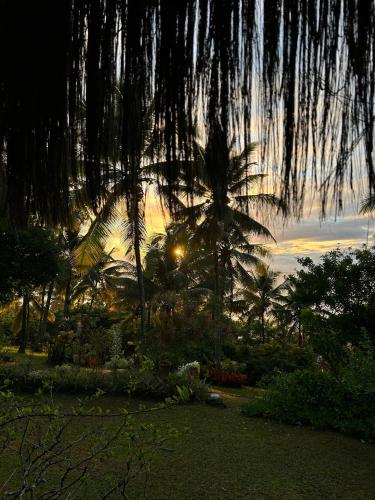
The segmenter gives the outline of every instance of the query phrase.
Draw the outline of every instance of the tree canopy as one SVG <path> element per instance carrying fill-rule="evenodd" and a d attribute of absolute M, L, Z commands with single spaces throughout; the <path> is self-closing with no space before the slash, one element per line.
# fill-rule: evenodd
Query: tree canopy
<path fill-rule="evenodd" d="M 297 211 L 301 208 L 306 184 L 311 183 L 319 192 L 324 205 L 328 198 L 341 204 L 345 186 L 355 186 L 360 165 L 366 165 L 369 192 L 375 187 L 373 156 L 375 108 L 375 0 L 178 0 L 64 0 L 57 2 L 0 0 L 0 44 L 2 66 L 0 76 L 0 143 L 2 168 L 5 172 L 8 206 L 13 217 L 21 221 L 29 211 L 57 221 L 66 215 L 70 181 L 83 169 L 93 208 L 99 204 L 114 154 L 114 144 L 121 144 L 117 153 L 123 169 L 131 175 L 131 164 L 139 158 L 142 140 L 141 117 L 152 104 L 155 112 L 155 128 L 161 130 L 162 144 L 159 153 L 172 165 L 175 158 L 188 156 L 196 124 L 203 124 L 208 137 L 214 128 L 226 140 L 236 131 L 244 146 L 257 139 L 264 141 L 263 156 L 269 168 L 275 167 L 276 181 L 284 198 L 293 200 Z M 120 118 L 115 118 L 116 83 L 121 81 Z M 225 175 L 227 164 L 215 166 L 219 177 Z M 173 184 L 174 169 L 170 167 L 168 183 Z"/>

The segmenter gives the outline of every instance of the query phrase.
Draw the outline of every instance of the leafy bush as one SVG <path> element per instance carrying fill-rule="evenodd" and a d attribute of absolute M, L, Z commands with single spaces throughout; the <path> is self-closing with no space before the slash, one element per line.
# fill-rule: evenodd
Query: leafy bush
<path fill-rule="evenodd" d="M 67 362 L 73 362 L 74 350 L 74 343 L 75 335 L 73 329 L 68 331 L 61 331 L 56 333 L 54 337 L 49 346 L 48 353 L 48 361 L 54 365 L 58 365 Z"/>
<path fill-rule="evenodd" d="M 110 360 L 111 361 L 109 361 L 105 363 L 105 368 L 114 370 L 119 369 L 128 369 L 130 365 L 129 363 L 130 363 L 128 359 L 123 357 L 117 356 L 112 356 Z"/>
<path fill-rule="evenodd" d="M 211 367 L 208 370 L 208 377 L 211 382 L 215 384 L 230 387 L 240 387 L 245 384 L 247 380 L 247 376 L 238 372 L 231 372 Z"/>
<path fill-rule="evenodd" d="M 166 342 L 161 339 L 163 330 L 159 327 L 155 327 L 148 332 L 147 341 L 141 344 L 140 351 L 154 360 L 158 369 L 168 372 L 179 369 L 178 367 L 192 360 L 198 361 L 201 365 L 205 365 L 214 359 L 214 352 L 213 347 L 212 334 L 202 326 L 199 331 L 198 325 L 200 327 L 199 318 L 195 320 L 191 326 L 192 331 L 188 330 L 189 324 L 185 325 L 185 331 L 180 324 L 180 329 Z"/>
<path fill-rule="evenodd" d="M 180 376 L 173 374 L 162 377 L 155 371 L 152 361 L 147 358 L 142 358 L 137 365 L 133 364 L 126 370 L 107 372 L 68 365 L 57 366 L 49 369 L 34 369 L 27 364 L 19 365 L 0 365 L 0 386 L 9 385 L 14 389 L 26 391 L 35 391 L 45 386 L 52 386 L 56 392 L 85 393 L 93 394 L 99 389 L 107 393 L 118 394 L 133 394 L 145 397 L 161 399 L 178 395 L 177 386 L 186 386 L 190 391 L 191 399 L 200 399 L 206 390 L 204 383 L 190 377 Z"/>
<path fill-rule="evenodd" d="M 15 316 L 15 312 L 9 308 L 2 308 L 0 316 L 0 348 L 5 345 L 9 344 L 12 337 L 12 327 L 14 320 Z"/>
<path fill-rule="evenodd" d="M 177 371 L 179 375 L 194 376 L 194 375 L 199 376 L 200 372 L 200 363 L 197 361 L 193 361 L 180 366 Z"/>
<path fill-rule="evenodd" d="M 246 363 L 241 363 L 241 362 L 229 359 L 225 359 L 221 362 L 221 366 L 224 371 L 231 372 L 239 372 L 241 373 L 246 371 Z"/>
<path fill-rule="evenodd" d="M 172 373 L 168 375 L 167 380 L 169 387 L 169 394 L 176 394 L 176 388 L 186 387 L 190 394 L 190 399 L 194 399 L 199 401 L 203 401 L 207 399 L 208 393 L 208 388 L 205 382 L 196 377 L 191 377 L 186 374 Z M 178 388 L 177 390 L 177 394 L 179 393 Z"/>
<path fill-rule="evenodd" d="M 354 355 L 349 366 L 339 370 L 335 375 L 327 372 L 310 370 L 298 370 L 290 374 L 279 374 L 275 376 L 267 391 L 263 403 L 252 402 L 243 408 L 244 413 L 251 416 L 258 414 L 274 418 L 283 422 L 294 424 L 299 423 L 312 425 L 318 428 L 331 428 L 347 434 L 357 435 L 371 440 L 375 440 L 375 361 L 363 355 Z"/>
<path fill-rule="evenodd" d="M 246 373 L 251 384 L 256 384 L 262 379 L 267 384 L 273 376 L 275 372 L 281 372 L 290 373 L 296 370 L 309 368 L 313 366 L 314 362 L 314 358 L 313 353 L 309 350 L 286 344 L 274 343 L 270 343 L 257 346 L 253 346 L 249 352 L 246 365 Z"/>
<path fill-rule="evenodd" d="M 78 365 L 91 367 L 102 366 L 110 356 L 110 352 L 112 339 L 111 330 L 101 327 L 86 326 L 84 330 L 80 332 L 72 330 L 62 330 L 55 332 L 51 339 L 48 351 L 48 359 L 51 364 L 56 365 L 64 363 L 73 363 Z"/>

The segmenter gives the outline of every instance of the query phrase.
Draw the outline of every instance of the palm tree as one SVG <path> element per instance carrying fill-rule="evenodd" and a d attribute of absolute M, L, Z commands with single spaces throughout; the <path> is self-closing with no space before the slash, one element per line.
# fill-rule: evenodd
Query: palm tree
<path fill-rule="evenodd" d="M 279 273 L 273 271 L 267 266 L 263 264 L 258 266 L 254 271 L 248 271 L 241 266 L 238 266 L 238 273 L 240 286 L 237 295 L 240 300 L 238 305 L 242 306 L 244 314 L 247 316 L 249 321 L 254 317 L 258 318 L 261 326 L 261 334 L 263 344 L 266 340 L 265 329 L 265 322 L 267 315 L 271 312 L 272 308 L 277 307 L 281 298 L 284 284 L 278 284 L 279 277 Z"/>
<path fill-rule="evenodd" d="M 189 229 L 181 224 L 171 224 L 166 228 L 165 233 L 155 234 L 151 239 L 146 251 L 143 262 L 146 306 L 148 328 L 151 323 L 151 313 L 157 311 L 165 316 L 168 322 L 173 320 L 174 311 L 185 304 L 194 302 L 197 306 L 204 301 L 210 295 L 211 291 L 202 277 L 203 272 L 201 267 L 197 264 L 195 258 L 190 250 L 189 243 L 191 236 Z M 137 281 L 135 268 L 129 264 L 127 270 L 126 276 L 118 281 L 121 285 L 117 292 L 120 303 L 135 304 L 136 298 Z"/>
<path fill-rule="evenodd" d="M 114 250 L 107 252 L 102 248 L 102 256 L 92 263 L 90 260 L 88 264 L 81 264 L 77 269 L 77 277 L 71 289 L 69 300 L 70 304 L 81 300 L 84 301 L 89 297 L 89 308 L 91 309 L 94 303 L 100 298 L 101 302 L 109 305 L 115 292 L 117 286 L 121 279 L 127 271 L 129 267 L 129 263 L 115 259 L 112 255 Z"/>
<path fill-rule="evenodd" d="M 196 177 L 194 183 L 194 196 L 199 199 L 194 203 L 188 205 L 179 198 L 175 198 L 174 202 L 177 207 L 175 215 L 177 220 L 191 226 L 194 232 L 192 240 L 198 248 L 205 246 L 208 252 L 212 256 L 214 281 L 213 285 L 214 297 L 213 317 L 217 324 L 215 344 L 216 362 L 219 367 L 221 356 L 221 330 L 220 323 L 224 308 L 225 274 L 229 275 L 233 291 L 235 265 L 234 261 L 249 265 L 259 263 L 256 253 L 264 255 L 262 248 L 249 242 L 249 236 L 255 235 L 273 239 L 269 230 L 250 215 L 251 208 L 280 208 L 280 202 L 274 195 L 261 193 L 252 194 L 251 190 L 257 182 L 263 179 L 264 174 L 251 174 L 250 169 L 255 165 L 251 160 L 256 144 L 251 144 L 239 154 L 234 153 L 235 141 L 227 148 L 224 135 L 219 126 L 209 138 L 205 150 L 196 143 Z M 180 181 L 179 192 L 184 196 L 189 190 L 182 173 Z"/>
<path fill-rule="evenodd" d="M 304 298 L 301 294 L 301 290 L 296 285 L 296 279 L 294 275 L 289 275 L 280 288 L 281 293 L 273 308 L 273 313 L 283 329 L 287 329 L 288 336 L 291 337 L 295 334 L 297 334 L 298 342 L 299 347 L 303 347 L 304 339 L 301 322 L 301 312 L 303 308 L 303 302 Z"/>

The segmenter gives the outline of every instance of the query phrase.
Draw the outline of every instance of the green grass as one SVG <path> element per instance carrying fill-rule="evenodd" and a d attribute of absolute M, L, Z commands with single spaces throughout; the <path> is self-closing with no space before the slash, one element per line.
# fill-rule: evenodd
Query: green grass
<path fill-rule="evenodd" d="M 22 354 L 18 353 L 18 348 L 13 346 L 7 347 L 0 348 L 0 355 L 5 354 L 9 356 L 14 359 L 17 364 L 24 364 L 29 363 L 33 366 L 37 367 L 41 367 L 43 366 L 47 367 L 47 353 L 43 352 L 34 352 L 28 349 Z"/>
<path fill-rule="evenodd" d="M 158 458 L 153 467 L 150 482 L 153 499 L 231 499 L 235 498 L 264 499 L 371 499 L 375 499 L 375 446 L 328 432 L 319 432 L 303 427 L 290 427 L 259 419 L 248 419 L 239 413 L 239 402 L 226 399 L 228 408 L 223 410 L 203 405 L 195 405 L 175 408 L 156 418 L 160 421 L 174 425 L 190 425 L 192 433 L 181 437 L 174 445 L 175 451 Z"/>
<path fill-rule="evenodd" d="M 189 427 L 191 432 L 183 433 L 155 456 L 148 483 L 148 498 L 155 500 L 228 499 L 270 500 L 331 499 L 349 500 L 364 499 L 375 500 L 375 445 L 331 432 L 323 432 L 300 426 L 288 426 L 258 418 L 247 418 L 240 413 L 241 405 L 249 398 L 257 395 L 262 390 L 253 388 L 231 389 L 212 387 L 212 391 L 220 393 L 228 406 L 224 409 L 199 404 L 178 406 L 142 417 L 142 421 L 155 423 L 163 427 L 170 425 L 177 428 Z M 138 404 L 125 397 L 118 396 L 114 397 L 105 396 L 102 401 L 103 407 L 113 409 Z M 115 456 L 103 464 L 97 476 L 98 482 L 108 476 L 123 457 Z M 41 364 L 46 362 L 45 356 L 28 353 L 21 361 Z M 131 487 L 132 498 L 139 498 L 142 491 L 143 478 L 139 478 Z M 70 406 L 76 399 L 71 395 L 55 395 L 55 399 L 64 406 Z M 0 483 L 7 475 L 7 464 L 0 462 Z M 95 430 L 95 422 L 82 419 L 82 427 L 92 426 Z"/>
<path fill-rule="evenodd" d="M 310 428 L 286 426 L 260 419 L 250 419 L 241 415 L 240 406 L 244 400 L 239 393 L 235 398 L 229 389 L 227 397 L 223 391 L 228 408 L 221 409 L 202 404 L 179 406 L 143 417 L 143 421 L 156 423 L 162 426 L 172 425 L 178 428 L 189 426 L 192 431 L 167 444 L 167 451 L 160 451 L 155 458 L 149 480 L 148 497 L 154 500 L 169 499 L 179 500 L 190 499 L 288 499 L 375 499 L 375 446 L 330 432 L 317 432 Z M 126 399 L 119 397 L 105 397 L 102 405 L 107 408 L 117 408 L 128 404 Z M 111 461 L 106 462 L 98 474 L 98 482 L 112 471 L 120 457 L 113 457 Z M 136 499 L 141 494 L 143 481 L 140 477 L 130 490 Z M 74 402 L 74 398 L 69 396 L 56 396 L 65 407 Z M 86 421 L 81 425 L 96 425 Z"/>

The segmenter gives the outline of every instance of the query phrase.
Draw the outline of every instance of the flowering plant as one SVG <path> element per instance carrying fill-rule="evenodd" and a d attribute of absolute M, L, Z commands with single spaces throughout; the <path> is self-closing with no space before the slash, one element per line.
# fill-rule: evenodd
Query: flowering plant
<path fill-rule="evenodd" d="M 196 371 L 199 376 L 200 372 L 200 364 L 198 361 L 194 361 L 180 366 L 177 371 L 178 374 L 180 375 L 184 375 L 189 374 L 195 371 Z"/>

